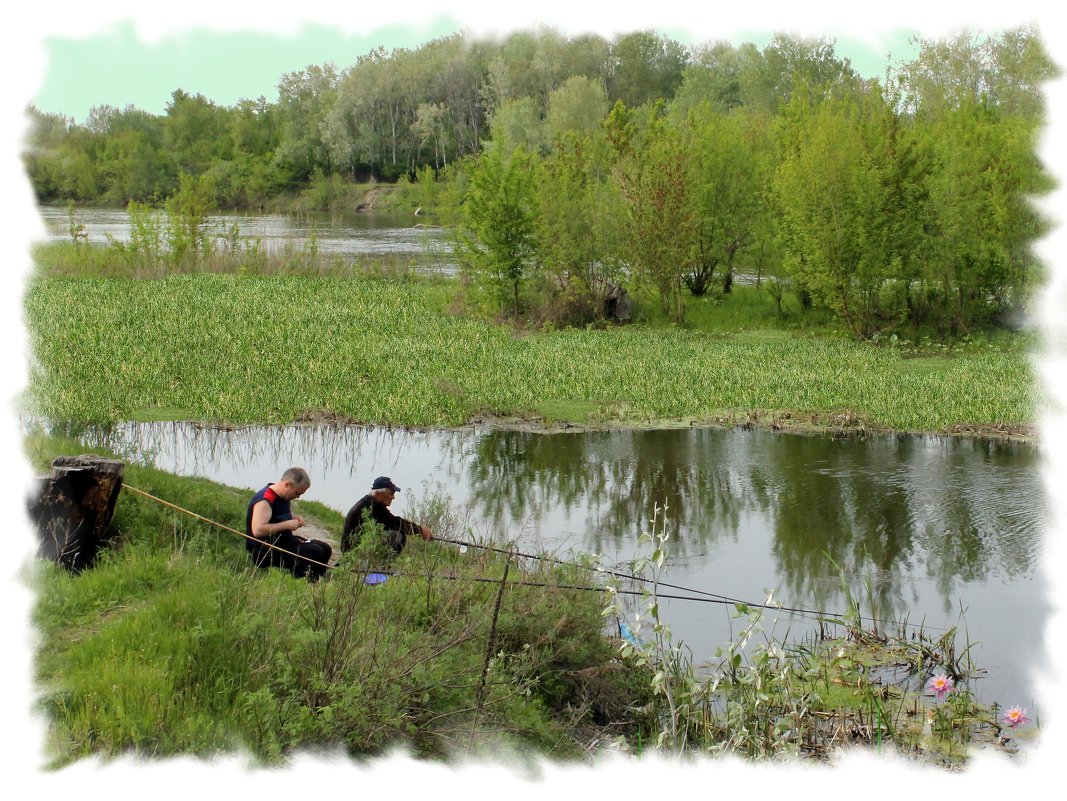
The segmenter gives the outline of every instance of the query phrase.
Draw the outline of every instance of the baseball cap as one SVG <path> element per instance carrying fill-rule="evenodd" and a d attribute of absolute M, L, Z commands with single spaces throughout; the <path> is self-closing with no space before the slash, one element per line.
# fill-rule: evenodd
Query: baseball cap
<path fill-rule="evenodd" d="M 372 490 L 386 489 L 390 489 L 395 492 L 399 492 L 400 488 L 394 484 L 389 477 L 382 476 L 375 478 L 372 484 Z"/>

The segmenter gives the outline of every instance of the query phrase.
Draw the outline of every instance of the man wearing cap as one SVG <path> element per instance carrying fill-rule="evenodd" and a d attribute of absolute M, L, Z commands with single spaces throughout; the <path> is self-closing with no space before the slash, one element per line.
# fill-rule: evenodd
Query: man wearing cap
<path fill-rule="evenodd" d="M 249 503 L 246 515 L 246 547 L 257 567 L 264 568 L 272 566 L 285 568 L 298 578 L 307 578 L 313 582 L 325 574 L 332 550 L 329 544 L 318 540 L 310 540 L 292 532 L 304 526 L 304 520 L 291 512 L 290 502 L 302 496 L 310 487 L 310 478 L 303 468 L 293 467 L 286 470 L 278 481 L 267 485 L 254 495 Z"/>
<path fill-rule="evenodd" d="M 347 513 L 344 523 L 341 541 L 342 552 L 354 549 L 358 544 L 362 535 L 364 523 L 368 520 L 373 521 L 381 527 L 386 542 L 398 556 L 402 552 L 408 534 L 418 534 L 426 541 L 432 540 L 432 532 L 430 528 L 399 517 L 391 513 L 388 508 L 400 488 L 395 485 L 389 477 L 381 476 L 373 481 L 371 491 L 359 500 Z"/>

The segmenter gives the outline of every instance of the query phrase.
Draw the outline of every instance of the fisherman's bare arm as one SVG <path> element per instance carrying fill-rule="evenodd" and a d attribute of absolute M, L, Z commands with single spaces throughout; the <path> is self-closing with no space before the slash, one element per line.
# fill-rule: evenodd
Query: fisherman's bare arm
<path fill-rule="evenodd" d="M 267 501 L 261 500 L 253 508 L 252 517 L 250 527 L 252 535 L 258 539 L 263 539 L 285 531 L 294 531 L 304 525 L 304 521 L 298 516 L 294 516 L 292 519 L 275 523 L 270 523 L 271 507 Z"/>

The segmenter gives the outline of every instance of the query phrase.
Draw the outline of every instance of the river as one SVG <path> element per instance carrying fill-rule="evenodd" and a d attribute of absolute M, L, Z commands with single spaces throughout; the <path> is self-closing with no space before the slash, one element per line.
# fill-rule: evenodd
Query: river
<path fill-rule="evenodd" d="M 669 556 L 664 581 L 736 599 L 761 602 L 769 589 L 784 606 L 839 612 L 846 606 L 841 576 L 868 616 L 923 625 L 930 635 L 958 625 L 960 648 L 970 641 L 975 664 L 987 671 L 971 687 L 983 702 L 1035 707 L 1034 678 L 1048 666 L 1042 631 L 1051 611 L 1041 545 L 1050 521 L 1038 447 L 1026 444 L 933 436 L 893 435 L 846 439 L 755 431 L 705 429 L 585 431 L 537 434 L 482 426 L 455 430 L 409 431 L 357 426 L 207 427 L 189 423 L 131 423 L 81 432 L 85 444 L 107 446 L 131 461 L 254 490 L 275 479 L 286 466 L 307 467 L 314 481 L 306 497 L 344 513 L 378 475 L 388 475 L 403 488 L 393 511 L 410 514 L 433 498 L 448 498 L 466 538 L 511 540 L 523 551 L 546 549 L 565 559 L 577 552 L 598 553 L 606 566 L 622 566 L 651 549 L 638 542 L 656 506 L 666 505 Z M 677 640 L 683 640 L 700 663 L 731 637 L 731 604 L 666 601 L 661 606 Z M 798 639 L 815 630 L 811 618 L 776 612 L 765 619 L 764 630 Z"/>
<path fill-rule="evenodd" d="M 444 229 L 425 225 L 415 216 L 371 214 L 352 212 L 339 213 L 318 212 L 295 215 L 226 213 L 212 215 L 207 218 L 208 230 L 225 234 L 236 224 L 240 238 L 258 241 L 266 252 L 279 252 L 289 247 L 299 251 L 313 239 L 319 254 L 351 260 L 366 259 L 383 260 L 403 266 L 413 266 L 422 271 L 450 274 L 456 271 L 448 236 Z M 127 211 L 120 209 L 79 208 L 75 209 L 75 222 L 83 227 L 88 242 L 103 245 L 113 240 L 128 242 L 131 227 Z M 52 240 L 70 239 L 70 221 L 67 207 L 41 206 L 39 211 Z"/>

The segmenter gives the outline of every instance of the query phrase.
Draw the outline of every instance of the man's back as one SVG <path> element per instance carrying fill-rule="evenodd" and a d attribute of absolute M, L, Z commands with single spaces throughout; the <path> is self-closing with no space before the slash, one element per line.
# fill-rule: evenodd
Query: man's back
<path fill-rule="evenodd" d="M 341 541 L 342 552 L 356 548 L 362 535 L 364 522 L 369 519 L 381 526 L 384 533 L 395 532 L 404 535 L 419 533 L 419 526 L 412 522 L 392 514 L 384 503 L 377 500 L 373 494 L 367 494 L 354 504 L 345 517 Z"/>

